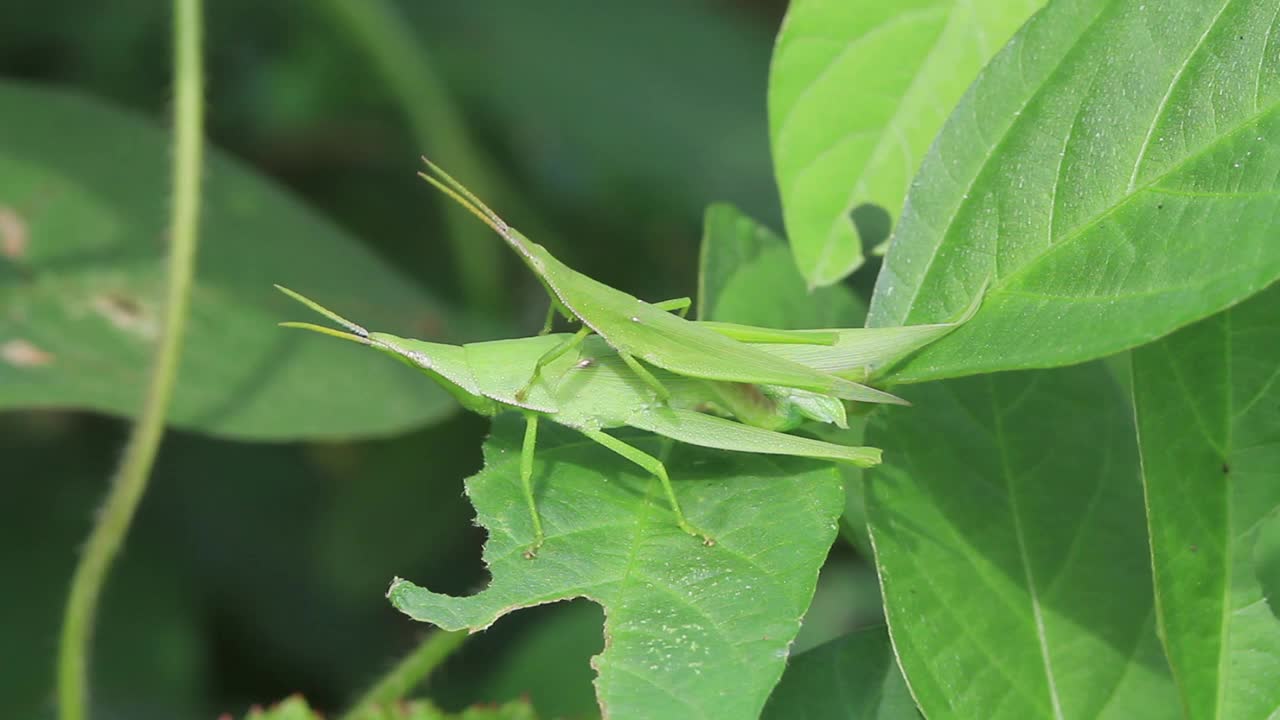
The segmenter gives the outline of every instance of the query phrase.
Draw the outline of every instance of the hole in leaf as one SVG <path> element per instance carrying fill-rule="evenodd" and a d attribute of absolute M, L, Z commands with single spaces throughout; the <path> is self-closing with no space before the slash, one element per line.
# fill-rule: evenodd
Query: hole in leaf
<path fill-rule="evenodd" d="M 863 245 L 864 251 L 868 251 L 884 242 L 888 238 L 892 221 L 888 212 L 881 206 L 869 203 L 865 203 L 855 207 L 850 213 L 850 219 Z"/>

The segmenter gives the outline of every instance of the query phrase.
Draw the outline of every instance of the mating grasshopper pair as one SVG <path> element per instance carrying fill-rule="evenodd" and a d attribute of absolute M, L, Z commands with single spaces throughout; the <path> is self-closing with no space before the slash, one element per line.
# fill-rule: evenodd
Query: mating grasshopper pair
<path fill-rule="evenodd" d="M 690 303 L 688 298 L 651 305 L 570 269 L 507 224 L 456 181 L 428 161 L 435 174 L 422 176 L 491 226 L 516 251 L 549 291 L 551 306 L 542 335 L 533 337 L 454 346 L 371 332 L 289 289 L 280 289 L 346 329 L 341 331 L 306 323 L 281 323 L 361 343 L 396 357 L 427 374 L 470 410 L 489 417 L 513 409 L 527 418 L 519 472 L 535 535 L 526 556 L 533 557 L 546 539 L 531 488 L 538 422 L 543 417 L 574 429 L 658 477 L 680 528 L 711 545 L 712 537 L 692 525 L 683 514 L 663 462 L 603 431 L 626 426 L 643 429 L 684 443 L 727 450 L 827 459 L 867 467 L 880 462 L 880 449 L 838 445 L 782 432 L 810 420 L 845 426 L 844 400 L 903 404 L 899 398 L 855 381 L 869 379 L 898 359 L 941 336 L 972 315 L 973 308 L 957 323 L 902 328 L 782 331 L 731 324 L 688 321 L 682 316 Z M 584 325 L 577 333 L 548 334 L 556 311 Z"/>

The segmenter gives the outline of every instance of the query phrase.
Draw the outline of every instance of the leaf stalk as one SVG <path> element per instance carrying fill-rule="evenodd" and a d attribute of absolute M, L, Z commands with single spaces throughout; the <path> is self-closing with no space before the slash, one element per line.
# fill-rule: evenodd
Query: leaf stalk
<path fill-rule="evenodd" d="M 88 712 L 88 664 L 93 624 L 106 576 L 125 538 L 146 486 L 163 434 L 165 417 L 175 384 L 188 311 L 197 248 L 203 140 L 202 0 L 174 0 L 173 30 L 175 87 L 174 110 L 175 139 L 169 256 L 167 262 L 167 287 L 162 325 L 143 406 L 102 509 L 73 575 L 60 637 L 57 676 L 58 713 L 61 720 L 84 720 Z"/>

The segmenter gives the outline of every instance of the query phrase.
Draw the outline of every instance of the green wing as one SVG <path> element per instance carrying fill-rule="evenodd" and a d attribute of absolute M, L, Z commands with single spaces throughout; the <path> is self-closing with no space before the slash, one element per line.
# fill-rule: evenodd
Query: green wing
<path fill-rule="evenodd" d="M 729 420 L 692 411 L 670 408 L 653 408 L 639 413 L 628 421 L 628 425 L 693 445 L 734 451 L 806 457 L 844 462 L 863 467 L 875 466 L 881 459 L 880 448 L 845 446 L 748 426 Z"/>
<path fill-rule="evenodd" d="M 972 303 L 956 321 L 947 323 L 898 327 L 795 331 L 799 333 L 834 333 L 837 339 L 834 344 L 826 346 L 813 344 L 779 344 L 768 341 L 752 341 L 752 346 L 771 354 L 828 373 L 861 381 L 883 376 L 894 364 L 916 351 L 936 341 L 968 321 L 976 312 L 985 293 L 979 292 Z"/>

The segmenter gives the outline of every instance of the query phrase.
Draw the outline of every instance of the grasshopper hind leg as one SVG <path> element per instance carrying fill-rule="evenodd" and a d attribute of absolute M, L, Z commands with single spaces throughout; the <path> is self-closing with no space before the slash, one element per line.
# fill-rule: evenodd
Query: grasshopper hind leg
<path fill-rule="evenodd" d="M 601 431 L 591 430 L 581 430 L 587 437 L 651 473 L 659 479 L 667 499 L 675 516 L 677 525 L 685 532 L 702 540 L 703 544 L 709 547 L 715 545 L 715 540 L 708 534 L 688 522 L 678 502 L 666 468 L 662 461 Z"/>

